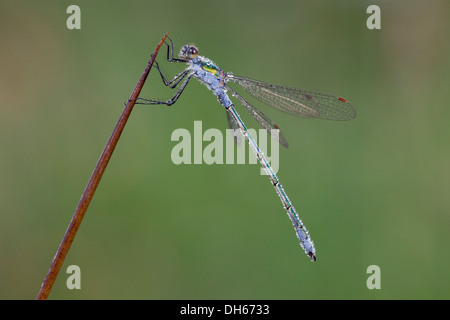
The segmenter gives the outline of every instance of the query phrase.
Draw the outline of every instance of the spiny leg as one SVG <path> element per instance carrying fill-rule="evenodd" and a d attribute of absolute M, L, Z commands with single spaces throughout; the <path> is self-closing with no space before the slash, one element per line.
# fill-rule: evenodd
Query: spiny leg
<path fill-rule="evenodd" d="M 187 62 L 187 60 L 178 58 L 174 58 L 174 56 L 173 52 L 174 52 L 173 46 L 173 42 L 168 36 L 167 38 L 170 42 L 170 46 L 166 41 L 165 43 L 167 46 L 167 60 L 170 62 Z M 170 55 L 169 57 L 169 53 L 170 51 Z"/>
<path fill-rule="evenodd" d="M 174 76 L 172 80 L 168 81 L 163 73 L 160 68 L 158 62 L 155 61 L 155 67 L 158 71 L 164 84 L 172 89 L 178 86 L 181 81 L 189 74 L 188 78 L 185 80 L 175 95 L 170 99 L 166 101 L 162 101 L 151 99 L 137 98 L 136 101 L 137 104 L 150 105 L 161 104 L 165 104 L 169 106 L 175 103 L 183 91 L 192 76 L 189 69 L 186 69 Z M 165 43 L 167 46 L 167 60 L 170 62 L 187 62 L 183 59 L 174 58 L 173 53 L 173 41 L 167 36 L 170 42 L 170 46 L 166 41 Z"/>
<path fill-rule="evenodd" d="M 149 105 L 164 104 L 168 106 L 169 106 L 175 103 L 187 85 L 193 74 L 191 73 L 182 84 L 176 94 L 170 99 L 165 101 L 161 101 L 157 100 L 140 98 L 136 99 L 136 104 Z"/>
<path fill-rule="evenodd" d="M 159 68 L 158 64 L 156 63 L 155 67 L 156 67 L 160 74 L 163 82 L 166 86 L 168 86 L 172 89 L 173 89 L 178 86 L 178 85 L 186 76 L 189 72 L 189 70 L 187 69 L 174 76 L 173 80 L 167 81 L 167 80 L 164 75 Z M 159 104 L 161 103 L 157 103 L 157 100 L 147 99 L 142 98 L 138 98 L 135 100 L 137 104 Z M 181 92 L 177 92 L 173 98 L 167 101 L 173 100 L 176 96 L 181 94 Z M 178 89 L 182 91 L 187 84 L 187 82 L 183 88 Z M 139 101 L 146 101 L 145 103 L 141 102 Z M 162 104 L 168 104 L 163 102 L 162 102 Z M 176 100 L 172 102 L 172 105 Z M 154 102 L 155 103 L 150 103 L 150 102 Z"/>
<path fill-rule="evenodd" d="M 158 63 L 155 60 L 155 66 L 156 68 L 159 72 L 163 82 L 166 86 L 168 86 L 173 89 L 180 83 L 189 72 L 189 69 L 186 69 L 174 76 L 172 80 L 168 81 L 163 73 L 159 67 Z"/>

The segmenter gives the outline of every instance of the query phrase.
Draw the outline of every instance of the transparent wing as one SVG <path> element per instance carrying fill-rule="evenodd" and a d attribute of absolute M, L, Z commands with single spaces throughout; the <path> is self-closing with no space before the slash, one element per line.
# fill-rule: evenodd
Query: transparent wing
<path fill-rule="evenodd" d="M 260 125 L 264 128 L 272 135 L 271 129 L 275 129 L 278 130 L 278 134 L 272 137 L 277 140 L 280 144 L 287 148 L 288 148 L 288 143 L 286 139 L 277 125 L 258 109 L 249 103 L 241 96 L 234 90 L 228 86 L 226 86 L 226 90 L 231 92 L 232 95 L 237 98 L 254 119 L 257 120 Z M 232 125 L 236 126 L 233 119 L 231 124 L 229 118 L 230 128 Z"/>
<path fill-rule="evenodd" d="M 293 115 L 309 118 L 317 118 L 333 120 L 351 120 L 356 116 L 356 112 L 353 106 L 344 98 L 327 94 L 282 86 L 270 84 L 247 78 L 238 76 L 228 73 L 225 80 L 237 83 L 246 91 L 257 99 L 272 107 Z"/>
<path fill-rule="evenodd" d="M 241 145 L 242 137 L 239 131 L 239 127 L 238 126 L 232 118 L 229 112 L 226 110 L 228 124 L 229 124 L 230 129 L 232 129 L 234 133 L 233 134 L 235 143 L 239 146 Z"/>

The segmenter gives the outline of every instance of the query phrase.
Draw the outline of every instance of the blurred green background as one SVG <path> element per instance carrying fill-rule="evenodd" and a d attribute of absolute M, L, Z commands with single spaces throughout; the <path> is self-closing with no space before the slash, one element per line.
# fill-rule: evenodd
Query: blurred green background
<path fill-rule="evenodd" d="M 3 1 L 0 5 L 0 299 L 34 299 L 99 156 L 126 102 L 156 45 L 167 31 L 178 49 L 185 43 L 196 43 L 202 55 L 209 57 L 225 70 L 264 81 L 340 95 L 350 100 L 357 110 L 357 119 L 347 122 L 300 119 L 271 109 L 249 99 L 280 125 L 291 146 L 280 150 L 279 178 L 311 234 L 316 246 L 318 262 L 312 264 L 299 246 L 295 233 L 268 178 L 259 174 L 260 165 L 173 165 L 170 156 L 175 143 L 170 138 L 174 129 L 185 128 L 192 132 L 194 120 L 203 120 L 203 128 L 228 129 L 225 113 L 214 96 L 194 79 L 175 106 L 136 106 L 89 208 L 49 298 L 58 299 L 450 299 L 450 165 L 450 41 L 449 1 L 202 1 L 160 0 L 154 1 Z M 143 97 L 169 98 L 173 92 L 162 85 L 157 71 L 153 70 L 143 91 Z M 73 263 L 81 268 L 81 290 L 67 290 L 65 269 Z M 67 7 L 73 3 L 81 7 L 81 30 L 66 29 Z M 366 8 L 372 3 L 381 6 L 381 30 L 368 30 Z M 377 264 L 381 269 L 381 290 L 368 290 L 366 267 Z M 169 76 L 182 70 L 184 66 L 165 63 L 165 47 L 157 58 Z M 256 122 L 239 107 L 243 119 L 249 127 L 258 128 Z"/>

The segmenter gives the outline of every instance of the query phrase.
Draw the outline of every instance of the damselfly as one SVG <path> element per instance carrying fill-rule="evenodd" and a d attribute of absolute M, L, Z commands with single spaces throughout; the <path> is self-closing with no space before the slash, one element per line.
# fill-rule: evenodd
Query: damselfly
<path fill-rule="evenodd" d="M 198 49 L 192 45 L 184 45 L 179 54 L 178 58 L 174 57 L 173 41 L 169 39 L 170 44 L 166 42 L 167 48 L 167 61 L 172 62 L 181 62 L 189 64 L 187 68 L 175 76 L 172 80 L 168 81 L 162 72 L 157 62 L 154 63 L 165 85 L 173 89 L 182 83 L 174 96 L 166 101 L 138 98 L 136 103 L 148 105 L 163 104 L 170 106 L 176 102 L 192 77 L 196 78 L 215 94 L 227 112 L 228 122 L 232 129 L 238 129 L 247 141 L 269 177 L 294 227 L 301 246 L 312 261 L 316 261 L 315 248 L 306 228 L 302 222 L 269 163 L 249 133 L 244 123 L 241 119 L 227 93 L 237 98 L 244 107 L 270 134 L 272 129 L 279 133 L 275 137 L 283 146 L 288 147 L 287 141 L 279 130 L 278 126 L 259 110 L 252 105 L 228 85 L 228 82 L 233 82 L 239 85 L 252 96 L 270 106 L 293 115 L 309 118 L 318 118 L 334 120 L 349 120 L 354 118 L 356 114 L 354 107 L 344 98 L 327 94 L 270 84 L 234 75 L 230 72 L 226 73 L 208 58 L 198 55 Z"/>

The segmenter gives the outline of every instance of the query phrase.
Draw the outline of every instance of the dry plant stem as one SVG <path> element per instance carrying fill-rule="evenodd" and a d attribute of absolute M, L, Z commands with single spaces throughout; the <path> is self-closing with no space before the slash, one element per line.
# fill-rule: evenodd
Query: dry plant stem
<path fill-rule="evenodd" d="M 61 243 L 60 244 L 39 292 L 36 298 L 38 300 L 44 300 L 48 297 L 58 274 L 61 268 L 83 218 L 93 196 L 118 141 L 135 104 L 135 99 L 137 99 L 158 53 L 168 34 L 167 32 L 159 43 L 149 61 L 135 88 L 130 97 L 105 147 L 100 157 L 88 183 L 80 200 L 70 223 Z"/>

